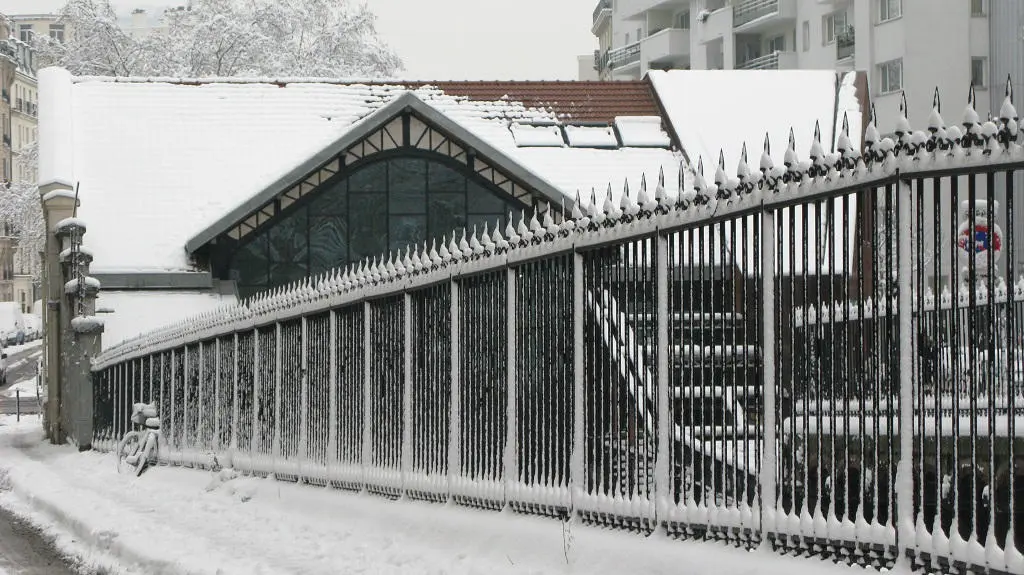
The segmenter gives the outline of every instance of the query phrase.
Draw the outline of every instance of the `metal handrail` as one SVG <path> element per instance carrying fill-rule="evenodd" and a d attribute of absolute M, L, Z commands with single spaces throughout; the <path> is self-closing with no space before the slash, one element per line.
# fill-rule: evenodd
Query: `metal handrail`
<path fill-rule="evenodd" d="M 640 55 L 640 40 L 631 44 L 609 51 L 608 55 L 609 61 L 609 67 L 617 67 L 639 61 Z"/>
<path fill-rule="evenodd" d="M 594 10 L 593 15 L 593 22 L 596 23 L 599 18 L 604 10 L 611 10 L 611 0 L 599 0 Z"/>
<path fill-rule="evenodd" d="M 740 26 L 767 15 L 779 12 L 779 0 L 745 0 L 734 5 L 733 14 L 734 27 Z"/>
<path fill-rule="evenodd" d="M 748 60 L 739 64 L 736 69 L 753 70 L 771 70 L 778 69 L 779 65 L 779 57 L 780 51 L 776 51 L 769 54 Z"/>

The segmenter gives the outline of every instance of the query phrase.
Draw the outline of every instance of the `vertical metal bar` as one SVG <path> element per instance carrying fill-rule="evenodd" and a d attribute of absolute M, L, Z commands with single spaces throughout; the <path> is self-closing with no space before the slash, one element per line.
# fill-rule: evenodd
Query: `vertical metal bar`
<path fill-rule="evenodd" d="M 367 300 L 363 305 L 364 314 L 363 353 L 364 366 L 363 379 L 363 417 L 362 452 L 363 490 L 365 491 L 370 481 L 370 468 L 372 461 L 372 412 L 371 377 L 372 365 L 371 350 L 372 346 L 371 333 L 371 305 Z"/>
<path fill-rule="evenodd" d="M 261 340 L 259 329 L 254 326 L 252 335 L 254 352 L 253 369 L 252 418 L 249 431 L 251 435 L 249 446 L 250 458 L 250 462 L 254 458 L 264 449 L 261 439 L 259 414 L 260 412 L 260 399 L 262 383 L 261 371 Z"/>
<path fill-rule="evenodd" d="M 413 424 L 412 420 L 413 408 L 413 391 L 412 356 L 413 352 L 412 323 L 412 295 L 406 291 L 403 295 L 403 336 L 404 340 L 403 359 L 404 364 L 403 375 L 403 385 L 402 416 L 403 420 L 400 469 L 401 477 L 401 485 L 403 492 L 407 492 L 407 485 L 408 476 L 412 470 L 412 442 Z"/>
<path fill-rule="evenodd" d="M 327 454 L 328 480 L 334 479 L 330 468 L 338 459 L 339 427 L 339 403 L 338 360 L 338 350 L 337 325 L 338 319 L 336 310 L 330 310 L 329 315 L 329 333 L 328 350 L 329 356 L 328 379 L 329 412 L 328 433 L 328 450 Z"/>
<path fill-rule="evenodd" d="M 913 460 L 913 384 L 912 299 L 913 282 L 912 273 L 912 245 L 910 241 L 912 222 L 911 188 L 901 180 L 898 185 L 898 204 L 897 208 L 898 228 L 898 272 L 899 354 L 900 362 L 899 371 L 900 403 L 899 407 L 900 451 L 896 488 L 898 524 L 897 528 L 898 562 L 904 561 L 907 549 L 914 543 L 914 524 L 912 464 Z"/>
<path fill-rule="evenodd" d="M 673 495 L 670 460 L 669 376 L 668 362 L 669 350 L 669 325 L 668 238 L 660 232 L 655 239 L 655 252 L 654 256 L 656 301 L 655 317 L 656 359 L 657 421 L 657 448 L 655 464 L 655 517 L 657 528 L 663 531 L 668 514 L 668 508 Z"/>
<path fill-rule="evenodd" d="M 771 209 L 764 209 L 761 215 L 761 284 L 762 360 L 763 364 L 762 373 L 763 388 L 762 392 L 764 441 L 762 449 L 760 477 L 761 487 L 761 523 L 762 541 L 767 541 L 766 535 L 776 531 L 776 494 L 777 486 L 776 463 L 777 436 L 776 423 L 776 349 L 775 326 L 776 317 L 775 280 L 776 263 L 775 212 Z"/>
<path fill-rule="evenodd" d="M 233 460 L 238 447 L 238 432 L 240 416 L 239 402 L 238 375 L 239 335 L 236 331 L 232 336 L 233 355 L 232 370 L 232 423 L 230 442 L 230 452 L 233 466 Z"/>
<path fill-rule="evenodd" d="M 282 393 L 282 323 L 275 320 L 274 327 L 274 335 L 275 341 L 274 358 L 274 426 L 272 434 L 272 444 L 270 453 L 272 460 L 272 468 L 276 474 L 279 470 L 277 465 L 282 452 L 282 441 L 281 437 L 282 427 L 281 407 Z"/>
<path fill-rule="evenodd" d="M 300 334 L 301 339 L 299 351 L 301 355 L 300 360 L 301 371 L 300 376 L 300 411 L 299 448 L 298 459 L 301 471 L 303 465 L 310 463 L 309 448 L 309 427 L 308 408 L 310 403 L 309 394 L 309 388 L 310 384 L 309 377 L 308 352 L 308 317 L 304 315 L 301 319 Z"/>
<path fill-rule="evenodd" d="M 506 506 L 510 501 L 515 480 L 518 476 L 517 453 L 517 410 L 516 359 L 517 355 L 516 328 L 516 275 L 513 268 L 507 268 L 505 272 L 506 278 L 506 379 L 507 395 L 506 418 L 506 440 L 503 457 L 504 463 L 504 502 Z"/>
<path fill-rule="evenodd" d="M 586 486 L 584 461 L 585 440 L 584 395 L 584 371 L 583 367 L 584 355 L 584 340 L 583 335 L 584 313 L 583 304 L 584 282 L 583 271 L 584 259 L 582 253 L 574 252 L 572 256 L 572 296 L 573 380 L 574 389 L 573 406 L 573 428 L 570 475 L 569 479 L 570 489 L 571 512 L 576 513 L 576 498 L 583 495 Z"/>
<path fill-rule="evenodd" d="M 214 428 L 211 446 L 215 451 L 219 453 L 222 447 L 221 442 L 221 414 L 222 410 L 221 401 L 221 344 L 221 340 L 219 337 L 215 339 L 214 350 Z"/>
<path fill-rule="evenodd" d="M 448 467 L 448 497 L 452 497 L 452 487 L 460 473 L 461 461 L 461 442 L 460 367 L 460 335 L 459 294 L 460 286 L 453 278 L 450 282 L 450 340 L 452 344 L 450 348 L 451 359 L 450 366 L 451 397 L 450 408 Z"/>

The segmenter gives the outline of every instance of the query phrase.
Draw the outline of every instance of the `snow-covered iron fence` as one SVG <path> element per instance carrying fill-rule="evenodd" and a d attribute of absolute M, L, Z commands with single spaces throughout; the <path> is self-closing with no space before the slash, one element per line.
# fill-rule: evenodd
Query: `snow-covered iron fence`
<path fill-rule="evenodd" d="M 792 136 L 782 166 L 774 166 L 767 143 L 757 171 L 749 169 L 745 149 L 735 178 L 728 175 L 721 160 L 711 184 L 699 168 L 690 187 L 642 189 L 578 201 L 564 216 L 544 209 L 502 231 L 483 229 L 325 274 L 115 346 L 94 362 L 96 448 L 109 449 L 126 430 L 132 402 L 158 401 L 165 432 L 164 462 L 200 466 L 229 465 L 245 471 L 375 493 L 571 517 L 647 532 L 661 528 L 679 537 L 725 540 L 882 567 L 904 559 L 945 569 L 1024 573 L 1021 480 L 1024 476 L 1024 349 L 1021 325 L 1024 301 L 1020 191 L 1024 185 L 1024 151 L 1018 143 L 1017 117 L 1008 94 L 998 121 L 981 123 L 969 104 L 962 126 L 944 126 L 936 100 L 927 131 L 912 132 L 904 116 L 893 139 L 881 138 L 873 123 L 864 132 L 864 154 L 850 142 L 845 122 L 834 153 L 826 153 L 816 129 L 809 161 L 798 161 Z"/>

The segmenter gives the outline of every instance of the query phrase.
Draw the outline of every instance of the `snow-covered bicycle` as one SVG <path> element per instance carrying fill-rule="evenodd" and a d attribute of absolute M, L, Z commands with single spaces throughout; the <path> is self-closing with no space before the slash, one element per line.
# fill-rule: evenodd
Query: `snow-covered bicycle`
<path fill-rule="evenodd" d="M 131 418 L 132 423 L 143 429 L 128 431 L 120 441 L 117 448 L 117 464 L 119 472 L 134 471 L 135 475 L 141 475 L 147 466 L 156 463 L 158 454 L 160 439 L 160 421 L 154 404 L 134 403 Z"/>

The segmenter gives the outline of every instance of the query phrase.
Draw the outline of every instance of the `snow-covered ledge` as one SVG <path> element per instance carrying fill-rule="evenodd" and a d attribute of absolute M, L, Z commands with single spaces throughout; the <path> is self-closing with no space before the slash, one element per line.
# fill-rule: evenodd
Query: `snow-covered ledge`
<path fill-rule="evenodd" d="M 39 136 L 38 181 L 41 193 L 46 193 L 54 189 L 74 187 L 72 113 L 72 74 L 63 68 L 49 67 L 38 72 L 38 91 L 39 113 L 38 132 Z"/>

